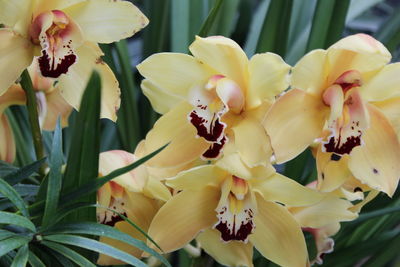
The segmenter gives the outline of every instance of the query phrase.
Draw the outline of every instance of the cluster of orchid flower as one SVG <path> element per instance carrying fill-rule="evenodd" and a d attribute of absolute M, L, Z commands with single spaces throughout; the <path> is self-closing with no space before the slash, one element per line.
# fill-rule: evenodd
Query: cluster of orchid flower
<path fill-rule="evenodd" d="M 259 53 L 249 59 L 237 43 L 223 36 L 197 37 L 189 48 L 192 55 L 176 53 L 161 53 L 150 56 L 136 67 L 144 78 L 140 86 L 156 111 L 162 115 L 133 154 L 118 150 L 103 152 L 100 156 L 99 175 L 105 175 L 116 169 L 127 165 L 168 143 L 166 148 L 143 165 L 109 182 L 98 191 L 98 204 L 117 211 L 133 221 L 151 237 L 165 254 L 180 249 L 194 240 L 217 261 L 227 266 L 252 266 L 253 245 L 264 257 L 282 266 L 307 266 L 311 263 L 322 263 L 321 255 L 333 251 L 333 235 L 340 230 L 340 222 L 354 220 L 363 206 L 374 198 L 381 191 L 392 197 L 396 189 L 400 175 L 400 113 L 399 63 L 389 64 L 392 56 L 382 44 L 368 35 L 358 34 L 344 38 L 325 50 L 319 49 L 309 52 L 292 67 L 285 63 L 280 56 L 272 53 Z M 136 7 L 125 1 L 0 0 L 0 21 L 4 26 L 0 31 L 0 82 L 1 142 L 8 145 L 0 151 L 1 160 L 13 161 L 15 151 L 11 130 L 3 111 L 9 104 L 24 104 L 25 94 L 16 81 L 24 69 L 28 67 L 40 104 L 42 129 L 53 129 L 57 117 L 61 115 L 65 126 L 72 108 L 78 108 L 82 92 L 93 69 L 98 69 L 102 78 L 102 117 L 115 120 L 119 102 L 118 82 L 110 69 L 101 59 L 102 52 L 96 43 L 108 43 L 129 37 L 147 24 L 147 19 Z M 276 172 L 273 164 L 282 164 L 294 158 L 309 147 L 316 158 L 318 179 L 306 187 Z M 146 237 L 111 210 L 97 208 L 98 220 L 146 242 Z M 315 259 L 309 259 L 303 231 L 311 232 L 315 239 L 318 252 Z M 114 245 L 138 257 L 146 256 L 139 249 L 127 247 L 117 240 L 102 238 L 102 242 Z M 118 260 L 101 254 L 98 263 L 106 265 L 122 263 Z M 16 9 L 26 10 L 18 17 L 10 15 Z M 147 241 L 148 245 L 155 248 L 153 242 Z"/>

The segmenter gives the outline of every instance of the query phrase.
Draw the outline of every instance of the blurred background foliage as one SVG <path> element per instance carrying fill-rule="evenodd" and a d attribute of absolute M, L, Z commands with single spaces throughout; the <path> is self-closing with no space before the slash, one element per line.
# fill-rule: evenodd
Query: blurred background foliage
<path fill-rule="evenodd" d="M 141 78 L 134 67 L 141 61 L 156 52 L 175 52 L 188 53 L 188 47 L 196 35 L 204 36 L 221 35 L 232 38 L 243 48 L 249 57 L 256 53 L 270 51 L 278 54 L 293 66 L 304 54 L 313 49 L 328 47 L 342 37 L 350 34 L 362 32 L 372 35 L 383 43 L 393 55 L 393 63 L 400 60 L 400 0 L 190 0 L 138 0 L 134 2 L 150 20 L 150 24 L 132 38 L 101 47 L 105 53 L 104 59 L 111 67 L 117 76 L 121 87 L 121 106 L 116 124 L 104 119 L 100 121 L 99 129 L 100 147 L 92 146 L 96 150 L 105 151 L 113 149 L 121 149 L 133 152 L 138 142 L 143 139 L 158 117 L 140 90 Z M 382 194 L 374 201 L 365 206 L 359 218 L 352 222 L 342 223 L 341 231 L 335 236 L 335 252 L 325 255 L 323 266 L 400 266 L 399 248 L 400 244 L 400 194 L 398 189 L 392 200 Z M 2 162 L 1 177 L 35 161 L 35 155 L 29 129 L 29 124 L 26 107 L 14 106 L 6 111 L 14 131 L 17 148 L 17 157 L 13 167 Z M 315 161 L 310 151 L 305 151 L 299 157 L 277 168 L 284 174 L 304 184 L 316 179 Z M 199 257 L 194 257 L 183 250 L 168 256 L 172 266 L 219 266 L 215 261 L 204 253 Z M 62 141 L 63 161 L 67 162 L 70 153 L 77 154 L 73 127 L 62 129 Z M 32 200 L 39 189 L 39 182 L 33 174 L 16 188 L 26 201 Z M 46 155 L 54 148 L 53 133 L 43 132 Z M 254 260 L 255 266 L 275 266 L 256 253 Z M 315 254 L 315 246 L 311 237 L 306 235 L 311 259 Z M 75 111 L 70 118 L 70 125 L 75 126 L 80 124 Z M 0 211 L 9 208 L 8 202 L 0 195 Z M 1 257 L 0 265 L 8 266 L 7 257 Z"/>

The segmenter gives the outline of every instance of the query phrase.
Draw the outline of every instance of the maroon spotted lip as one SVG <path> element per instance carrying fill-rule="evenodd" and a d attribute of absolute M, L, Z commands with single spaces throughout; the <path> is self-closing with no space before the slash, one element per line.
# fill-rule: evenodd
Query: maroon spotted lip
<path fill-rule="evenodd" d="M 68 71 L 69 67 L 75 63 L 76 61 L 76 55 L 73 54 L 65 55 L 57 65 L 55 65 L 54 60 L 55 59 L 51 60 L 49 56 L 46 51 L 47 50 L 42 50 L 42 56 L 38 58 L 39 65 L 41 72 L 41 73 L 44 77 L 57 78 L 62 74 L 66 74 Z"/>

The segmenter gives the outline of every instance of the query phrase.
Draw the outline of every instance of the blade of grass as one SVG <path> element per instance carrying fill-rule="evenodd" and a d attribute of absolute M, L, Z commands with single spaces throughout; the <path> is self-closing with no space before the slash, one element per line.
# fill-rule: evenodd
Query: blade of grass
<path fill-rule="evenodd" d="M 113 247 L 104 243 L 84 237 L 77 236 L 71 235 L 64 235 L 60 234 L 56 235 L 43 236 L 43 239 L 59 243 L 64 244 L 75 246 L 93 251 L 107 255 L 111 257 L 116 258 L 129 264 L 140 267 L 147 267 L 147 265 L 138 259 L 127 253 Z"/>
<path fill-rule="evenodd" d="M 263 27 L 258 41 L 256 52 L 273 52 L 285 57 L 287 45 L 290 23 L 291 12 L 293 3 L 293 0 L 271 0 L 265 19 L 263 23 Z"/>
<path fill-rule="evenodd" d="M 32 267 L 46 267 L 46 266 L 41 260 L 38 256 L 37 256 L 31 251 L 29 251 L 29 256 L 28 261 Z"/>
<path fill-rule="evenodd" d="M 216 0 L 213 7 L 210 12 L 205 21 L 202 25 L 200 30 L 198 34 L 199 36 L 204 37 L 208 36 L 210 32 L 211 28 L 214 24 L 216 20 L 218 14 L 219 14 L 222 4 L 224 0 Z"/>
<path fill-rule="evenodd" d="M 42 241 L 41 243 L 51 249 L 59 253 L 74 262 L 80 266 L 95 267 L 96 265 L 92 263 L 87 259 L 78 253 L 71 249 L 67 247 L 54 242 L 48 241 Z"/>
<path fill-rule="evenodd" d="M 28 243 L 29 241 L 29 239 L 24 237 L 18 236 L 14 237 L 13 237 L 0 241 L 0 258 L 2 257 L 11 251 L 20 247 Z"/>
<path fill-rule="evenodd" d="M 387 21 L 380 26 L 378 31 L 374 34 L 374 37 L 381 41 L 388 49 L 389 51 L 393 53 L 397 46 L 400 42 L 400 7 L 399 7 L 395 10 L 394 10 L 392 14 Z"/>
<path fill-rule="evenodd" d="M 29 212 L 27 208 L 26 204 L 19 194 L 18 194 L 14 188 L 5 181 L 2 179 L 0 179 L 0 193 L 7 198 L 18 208 L 25 217 L 29 217 Z"/>
<path fill-rule="evenodd" d="M 339 40 L 342 36 L 343 31 L 345 26 L 345 22 L 349 7 L 350 3 L 350 0 L 336 0 L 335 3 L 328 31 L 327 37 L 325 43 L 325 48 L 329 47 L 331 45 Z"/>
<path fill-rule="evenodd" d="M 126 40 L 121 40 L 115 44 L 116 51 L 121 69 L 121 105 L 118 114 L 119 118 L 117 122 L 118 129 L 122 140 L 123 149 L 129 152 L 133 152 L 137 144 L 140 140 L 142 136 L 141 132 L 138 105 L 138 99 L 133 79 L 133 73 L 130 61 L 130 56 L 129 54 Z"/>
<path fill-rule="evenodd" d="M 333 12 L 336 1 L 334 0 L 326 0 L 324 1 L 317 1 L 317 4 L 314 13 L 311 30 L 306 48 L 306 52 L 319 48 L 325 48 L 327 38 L 331 20 L 333 16 Z"/>
<path fill-rule="evenodd" d="M 19 248 L 19 249 L 11 265 L 11 267 L 25 267 L 28 262 L 29 252 L 28 245 L 26 244 Z"/>
<path fill-rule="evenodd" d="M 171 51 L 174 52 L 187 53 L 189 44 L 189 24 L 190 26 L 189 11 L 190 1 L 184 0 L 171 0 Z"/>
<path fill-rule="evenodd" d="M 85 234 L 98 236 L 102 236 L 117 240 L 138 248 L 154 256 L 167 266 L 171 266 L 166 259 L 159 254 L 155 251 L 147 246 L 143 241 L 135 239 L 129 235 L 118 230 L 110 226 L 96 223 L 82 222 L 83 223 L 66 224 L 57 226 L 48 230 L 49 233 L 66 234 Z"/>
<path fill-rule="evenodd" d="M 43 227 L 51 223 L 52 218 L 55 214 L 57 209 L 62 183 L 62 174 L 61 169 L 63 161 L 62 142 L 62 136 L 60 118 L 58 118 L 54 134 L 51 152 L 50 159 L 50 170 L 48 178 L 48 184 L 46 196 L 45 208 L 42 223 Z"/>
<path fill-rule="evenodd" d="M 36 228 L 34 224 L 28 219 L 27 218 L 10 212 L 0 211 L 0 224 L 8 224 L 20 226 L 32 231 L 32 232 L 36 232 Z"/>
<path fill-rule="evenodd" d="M 23 167 L 7 175 L 3 178 L 6 181 L 11 185 L 17 184 L 18 183 L 32 175 L 36 173 L 39 169 L 41 165 L 45 162 L 46 158 L 44 158 Z"/>
<path fill-rule="evenodd" d="M 101 84 L 100 76 L 95 70 L 91 76 L 83 95 L 77 119 L 73 129 L 72 146 L 68 157 L 67 164 L 63 181 L 62 193 L 68 192 L 85 184 L 93 182 L 98 174 L 98 168 L 100 145 L 100 122 Z M 79 220 L 96 221 L 96 216 L 95 212 L 82 210 L 77 213 L 72 213 L 68 219 L 75 220 L 79 217 Z M 96 203 L 96 194 L 93 192 L 85 194 L 84 200 L 92 203 Z"/>
<path fill-rule="evenodd" d="M 249 32 L 246 38 L 246 43 L 244 49 L 244 50 L 249 58 L 255 54 L 256 49 L 265 18 L 269 7 L 270 1 L 271 0 L 265 0 L 258 4 L 258 5 L 255 11 L 255 13 L 252 20 Z"/>

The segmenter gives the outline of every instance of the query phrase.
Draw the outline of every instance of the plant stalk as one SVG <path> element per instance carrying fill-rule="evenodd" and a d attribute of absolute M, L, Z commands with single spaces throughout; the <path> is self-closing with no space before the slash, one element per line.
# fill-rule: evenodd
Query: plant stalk
<path fill-rule="evenodd" d="M 20 83 L 22 87 L 26 94 L 26 103 L 28 111 L 29 121 L 35 149 L 36 159 L 39 160 L 44 157 L 44 149 L 39 121 L 37 106 L 36 96 L 30 76 L 27 70 L 25 69 L 22 74 Z M 39 171 L 40 171 L 41 175 L 45 173 L 45 165 L 42 165 Z"/>

